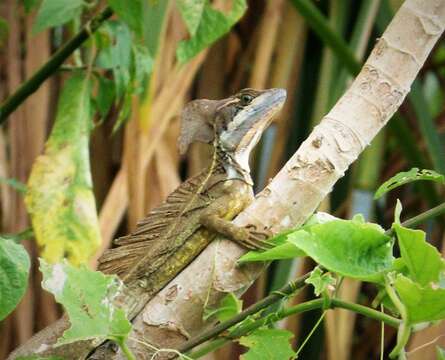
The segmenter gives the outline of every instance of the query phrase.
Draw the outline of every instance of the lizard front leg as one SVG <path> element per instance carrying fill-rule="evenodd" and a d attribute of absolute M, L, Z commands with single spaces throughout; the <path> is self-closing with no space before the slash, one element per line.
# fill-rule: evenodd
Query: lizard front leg
<path fill-rule="evenodd" d="M 220 218 L 217 214 L 211 215 L 201 215 L 200 221 L 203 226 L 210 230 L 220 234 L 246 248 L 250 250 L 266 250 L 274 246 L 272 243 L 267 241 L 268 235 L 264 232 L 257 231 L 253 226 L 240 227 L 227 220 Z"/>
<path fill-rule="evenodd" d="M 271 235 L 265 231 L 258 231 L 255 226 L 251 225 L 243 227 L 238 226 L 232 223 L 231 219 L 239 213 L 251 202 L 250 198 L 246 198 L 242 196 L 237 196 L 230 192 L 222 196 L 209 206 L 200 216 L 200 222 L 202 226 L 229 239 L 250 250 L 265 250 L 273 247 L 273 243 L 266 240 Z"/>

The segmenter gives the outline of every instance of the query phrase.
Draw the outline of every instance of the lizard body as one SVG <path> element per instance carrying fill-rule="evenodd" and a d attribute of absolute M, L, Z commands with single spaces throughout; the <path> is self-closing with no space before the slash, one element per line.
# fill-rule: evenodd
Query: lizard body
<path fill-rule="evenodd" d="M 123 280 L 127 290 L 121 305 L 126 307 L 129 319 L 137 315 L 147 302 L 198 255 L 219 233 L 249 249 L 264 248 L 268 246 L 261 234 L 254 229 L 240 228 L 229 222 L 254 200 L 248 161 L 249 154 L 273 116 L 283 105 L 286 91 L 278 89 L 260 91 L 245 89 L 238 94 L 223 100 L 197 100 L 189 104 L 183 112 L 180 142 L 180 151 L 184 153 L 189 143 L 196 140 L 212 142 L 214 149 L 213 159 L 209 167 L 196 176 L 187 180 L 168 196 L 164 203 L 149 213 L 146 218 L 139 222 L 134 232 L 115 241 L 119 247 L 107 251 L 100 259 L 98 268 L 101 272 L 116 274 Z M 128 301 L 128 290 L 135 301 L 131 305 Z"/>
<path fill-rule="evenodd" d="M 214 169 L 206 169 L 198 175 L 189 179 L 171 194 L 162 205 L 150 212 L 146 218 L 138 223 L 136 230 L 130 235 L 116 240 L 116 244 L 120 246 L 105 253 L 100 260 L 98 269 L 105 273 L 118 275 L 123 281 L 126 287 L 126 292 L 122 303 L 127 307 L 128 317 L 131 318 L 140 311 L 142 307 L 178 273 L 192 261 L 218 234 L 201 223 L 212 221 L 204 218 L 206 214 L 211 219 L 213 214 L 224 221 L 230 221 L 253 200 L 253 194 L 251 186 L 242 179 L 236 178 L 228 178 L 219 158 Z M 128 291 L 137 302 L 131 306 L 128 302 Z"/>
<path fill-rule="evenodd" d="M 286 95 L 285 90 L 279 89 L 262 90 L 244 89 L 235 95 L 223 100 L 196 100 L 188 104 L 182 113 L 181 132 L 179 140 L 179 146 L 181 153 L 185 152 L 191 142 L 198 141 L 213 144 L 214 152 L 211 165 L 198 175 L 184 182 L 158 207 L 149 213 L 146 218 L 139 222 L 134 232 L 115 241 L 117 247 L 106 251 L 99 261 L 99 270 L 105 273 L 118 275 L 125 285 L 125 289 L 116 300 L 116 304 L 125 309 L 130 320 L 134 319 L 143 308 L 145 304 L 196 257 L 218 235 L 228 238 L 249 249 L 267 248 L 270 244 L 264 240 L 264 234 L 250 227 L 239 227 L 229 222 L 253 201 L 252 183 L 248 161 L 250 153 L 274 115 L 280 110 L 284 103 Z M 50 346 L 70 324 L 64 316 L 56 324 L 52 333 L 46 328 L 35 336 L 35 344 L 45 344 L 45 351 L 39 352 L 41 356 L 60 355 L 67 359 L 85 359 L 90 351 L 100 344 L 100 339 L 84 341 L 56 347 Z M 89 359 L 109 359 L 113 354 L 109 343 L 104 343 L 90 355 Z M 19 348 L 10 355 L 9 359 L 29 354 Z M 51 340 L 43 342 L 44 337 Z"/>

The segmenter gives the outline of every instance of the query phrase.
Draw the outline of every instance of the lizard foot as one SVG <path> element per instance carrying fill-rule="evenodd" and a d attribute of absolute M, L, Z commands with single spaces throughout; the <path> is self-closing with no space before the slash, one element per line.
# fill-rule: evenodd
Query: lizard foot
<path fill-rule="evenodd" d="M 266 250 L 271 248 L 275 245 L 266 239 L 272 236 L 271 232 L 267 230 L 259 231 L 256 226 L 252 224 L 249 224 L 242 229 L 245 230 L 245 234 L 240 242 L 240 244 L 250 250 Z"/>

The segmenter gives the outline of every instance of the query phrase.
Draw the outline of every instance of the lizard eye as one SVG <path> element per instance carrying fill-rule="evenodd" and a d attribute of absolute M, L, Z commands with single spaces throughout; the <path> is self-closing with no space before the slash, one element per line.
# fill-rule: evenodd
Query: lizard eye
<path fill-rule="evenodd" d="M 242 106 L 246 106 L 246 105 L 250 104 L 250 103 L 253 99 L 254 97 L 252 95 L 246 94 L 242 94 L 244 95 L 241 95 L 240 99 L 240 103 Z"/>

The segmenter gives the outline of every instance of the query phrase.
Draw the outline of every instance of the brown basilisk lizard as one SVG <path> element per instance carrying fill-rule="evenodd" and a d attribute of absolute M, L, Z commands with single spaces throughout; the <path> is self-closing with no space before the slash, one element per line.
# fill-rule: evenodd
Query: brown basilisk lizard
<path fill-rule="evenodd" d="M 134 232 L 115 241 L 117 247 L 106 251 L 99 261 L 99 270 L 105 273 L 118 275 L 125 284 L 125 291 L 117 301 L 118 305 L 126 309 L 129 319 L 133 319 L 143 308 L 147 302 L 195 258 L 213 239 L 219 235 L 232 240 L 249 249 L 264 249 L 271 245 L 266 239 L 264 229 L 257 229 L 250 227 L 239 227 L 231 223 L 232 219 L 251 203 L 253 199 L 252 181 L 248 162 L 250 153 L 275 114 L 281 109 L 285 101 L 286 93 L 284 89 L 274 89 L 262 90 L 244 89 L 234 96 L 221 100 L 194 100 L 183 109 L 179 146 L 180 152 L 184 154 L 191 142 L 198 141 L 212 144 L 214 149 L 211 165 L 199 174 L 183 183 L 157 208 L 150 212 L 146 218 L 139 222 Z M 92 341 L 83 343 L 84 351 L 69 349 L 70 358 L 84 358 L 85 350 L 93 348 L 99 344 Z M 111 348 L 103 343 L 90 358 L 97 359 L 106 359 Z M 67 352 L 60 348 L 57 353 L 67 358 Z"/>

